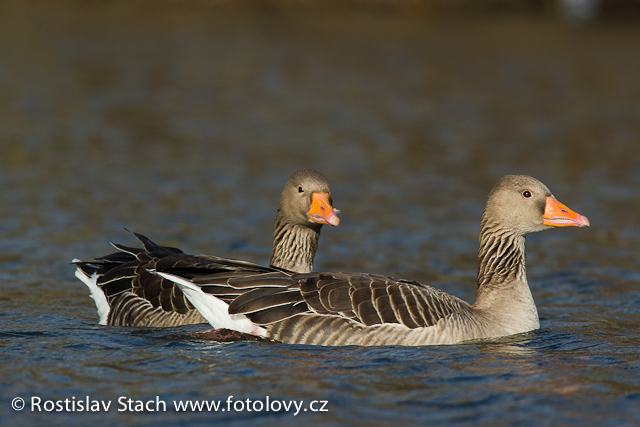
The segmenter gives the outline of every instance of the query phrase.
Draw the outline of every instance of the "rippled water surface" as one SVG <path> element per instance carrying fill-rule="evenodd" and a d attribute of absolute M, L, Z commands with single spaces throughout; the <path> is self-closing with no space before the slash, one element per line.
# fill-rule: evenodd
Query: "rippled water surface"
<path fill-rule="evenodd" d="M 637 425 L 640 415 L 640 265 L 640 58 L 638 21 L 607 17 L 585 26 L 571 26 L 546 13 L 449 16 L 412 10 L 251 7 L 234 9 L 209 2 L 139 2 L 5 2 L 0 5 L 0 355 L 0 422 L 4 425 L 91 423 L 157 425 L 222 422 L 226 425 L 578 425 L 611 426 Z M 125 227 L 192 253 L 211 253 L 267 264 L 277 197 L 290 172 L 300 167 L 315 167 L 328 177 L 342 220 L 340 228 L 324 229 L 315 269 L 371 271 L 428 282 L 470 301 L 474 299 L 478 224 L 486 195 L 496 180 L 506 173 L 526 173 L 543 180 L 562 202 L 591 219 L 592 228 L 551 230 L 528 238 L 528 278 L 540 312 L 542 330 L 498 340 L 445 347 L 318 348 L 253 342 L 223 344 L 192 338 L 203 326 L 165 330 L 101 327 L 87 289 L 73 276 L 72 257 L 90 258 L 111 252 L 108 242 L 136 243 Z M 221 401 L 236 400 L 303 401 L 306 411 L 174 411 L 173 401 Z M 86 400 L 112 402 L 109 412 L 31 411 L 32 401 Z M 166 403 L 166 411 L 120 411 L 119 398 Z M 15 397 L 24 398 L 27 408 L 17 412 L 10 407 Z M 312 412 L 313 401 L 327 401 L 326 411 Z"/>

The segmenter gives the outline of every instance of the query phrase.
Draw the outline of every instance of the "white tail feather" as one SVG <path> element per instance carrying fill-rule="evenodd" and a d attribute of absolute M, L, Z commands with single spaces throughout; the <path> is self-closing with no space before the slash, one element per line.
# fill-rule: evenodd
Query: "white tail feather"
<path fill-rule="evenodd" d="M 106 325 L 108 317 L 110 311 L 110 307 L 106 297 L 102 289 L 97 284 L 98 275 L 94 273 L 93 275 L 87 276 L 79 267 L 75 273 L 76 277 L 81 281 L 89 288 L 91 297 L 95 302 L 99 317 L 99 324 Z"/>
<path fill-rule="evenodd" d="M 266 337 L 266 330 L 250 321 L 245 315 L 230 315 L 228 312 L 229 305 L 225 302 L 212 295 L 203 292 L 200 287 L 185 279 L 175 275 L 149 270 L 160 276 L 177 284 L 182 291 L 205 319 L 215 328 L 225 328 L 245 333 Z"/>

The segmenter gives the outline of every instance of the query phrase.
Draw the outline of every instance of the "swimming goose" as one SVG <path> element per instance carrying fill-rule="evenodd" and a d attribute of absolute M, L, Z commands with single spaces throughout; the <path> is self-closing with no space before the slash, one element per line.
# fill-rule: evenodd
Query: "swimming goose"
<path fill-rule="evenodd" d="M 450 294 L 417 282 L 369 273 L 327 273 L 323 272 L 300 274 L 269 273 L 268 281 L 258 275 L 236 277 L 219 280 L 202 277 L 191 280 L 158 270 L 153 273 L 176 282 L 195 306 L 214 327 L 223 327 L 289 344 L 330 345 L 399 345 L 408 346 L 458 343 L 466 340 L 500 337 L 539 329 L 538 313 L 527 280 L 525 266 L 525 235 L 557 227 L 582 227 L 591 225 L 586 217 L 574 212 L 558 201 L 543 183 L 529 176 L 508 175 L 500 179 L 490 192 L 481 219 L 478 258 L 477 300 L 472 305 Z M 226 301 L 213 295 L 226 295 Z"/>
<path fill-rule="evenodd" d="M 132 248 L 118 244 L 112 244 L 118 252 L 90 261 L 72 260 L 77 267 L 76 276 L 87 285 L 96 304 L 101 324 L 116 326 L 165 327 L 207 322 L 173 282 L 149 273 L 148 269 L 160 269 L 189 278 L 202 274 L 214 277 L 229 277 L 240 274 L 244 276 L 282 270 L 304 273 L 311 272 L 321 230 L 324 224 L 339 225 L 340 220 L 333 205 L 328 181 L 321 173 L 308 169 L 299 169 L 290 176 L 281 194 L 277 207 L 270 267 L 205 255 L 189 255 L 176 248 L 159 246 L 143 235 L 132 233 L 143 243 L 143 248 Z"/>

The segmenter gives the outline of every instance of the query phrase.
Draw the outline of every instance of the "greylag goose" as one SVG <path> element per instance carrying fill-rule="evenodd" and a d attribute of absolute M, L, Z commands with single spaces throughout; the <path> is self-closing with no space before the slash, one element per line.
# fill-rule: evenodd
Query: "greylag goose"
<path fill-rule="evenodd" d="M 304 273 L 311 272 L 321 230 L 324 224 L 339 225 L 340 221 L 334 208 L 328 181 L 321 173 L 308 169 L 300 169 L 292 174 L 285 185 L 278 203 L 273 238 L 273 248 L 269 267 L 206 255 L 188 255 L 177 249 L 157 245 L 143 235 L 133 233 L 143 243 L 143 248 L 133 248 L 113 243 L 118 252 L 90 261 L 72 260 L 77 267 L 76 276 L 87 285 L 96 304 L 101 324 L 117 326 L 165 327 L 207 322 L 173 282 L 149 273 L 148 269 L 160 269 L 190 278 L 199 275 L 215 277 L 230 277 L 240 274 L 244 276 L 282 270 Z"/>
<path fill-rule="evenodd" d="M 582 227 L 591 225 L 586 217 L 574 212 L 558 201 L 544 184 L 529 176 L 508 175 L 500 179 L 490 192 L 481 219 L 478 260 L 477 299 L 472 305 L 450 294 L 417 282 L 375 274 L 359 273 L 329 273 L 323 272 L 296 274 L 269 273 L 268 280 L 258 275 L 236 277 L 219 280 L 203 277 L 191 280 L 158 270 L 153 273 L 176 282 L 204 317 L 215 327 L 223 327 L 289 344 L 328 345 L 397 345 L 410 346 L 460 343 L 467 340 L 500 337 L 539 329 L 538 312 L 527 281 L 525 266 L 525 235 L 557 227 Z"/>

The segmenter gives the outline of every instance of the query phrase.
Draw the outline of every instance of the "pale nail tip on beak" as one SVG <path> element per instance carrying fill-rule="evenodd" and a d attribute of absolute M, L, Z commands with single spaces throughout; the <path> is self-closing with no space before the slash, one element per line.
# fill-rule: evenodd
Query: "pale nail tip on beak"
<path fill-rule="evenodd" d="M 586 216 L 581 216 L 581 227 L 586 227 L 590 226 L 590 222 Z"/>

